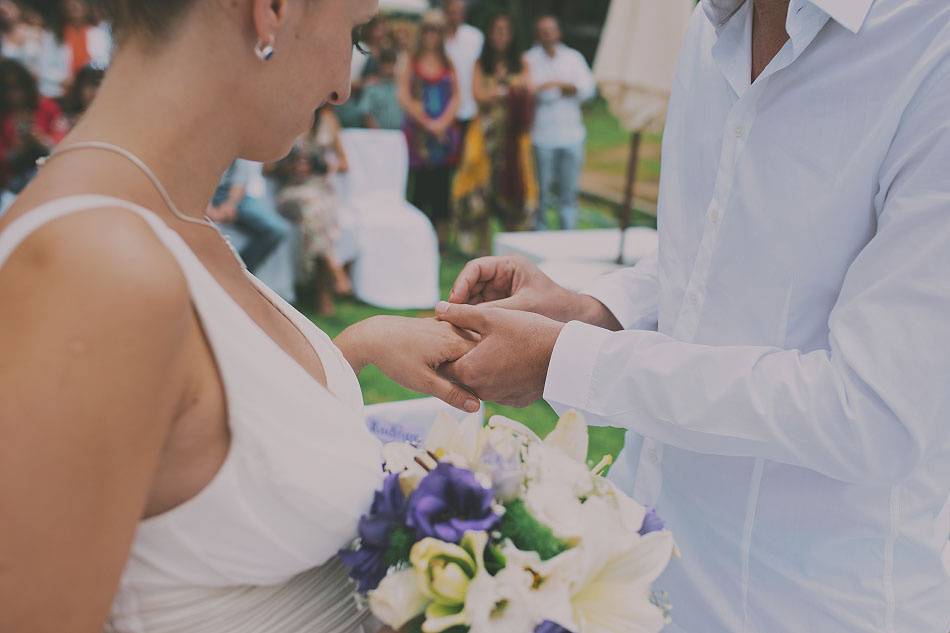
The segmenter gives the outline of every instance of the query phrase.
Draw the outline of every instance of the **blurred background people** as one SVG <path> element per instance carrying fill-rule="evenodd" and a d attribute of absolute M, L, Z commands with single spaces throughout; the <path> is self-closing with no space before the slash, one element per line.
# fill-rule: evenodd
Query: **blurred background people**
<path fill-rule="evenodd" d="M 31 24 L 20 3 L 14 0 L 0 0 L 0 57 L 16 60 L 22 63 L 32 72 L 38 65 L 42 49 L 43 30 L 37 25 L 35 20 Z"/>
<path fill-rule="evenodd" d="M 72 76 L 72 51 L 65 39 L 65 20 L 64 9 L 59 0 L 52 0 L 47 4 L 39 5 L 36 11 L 24 11 L 23 18 L 34 28 L 41 29 L 41 42 L 39 54 L 30 69 L 37 78 L 39 90 L 42 95 L 54 99 L 61 99 Z"/>
<path fill-rule="evenodd" d="M 363 114 L 365 128 L 398 130 L 402 129 L 404 114 L 399 101 L 396 77 L 397 53 L 393 48 L 381 50 L 379 55 L 376 81 L 364 86 L 362 95 L 360 99 L 360 109 Z"/>
<path fill-rule="evenodd" d="M 52 149 L 68 132 L 68 123 L 59 106 L 52 100 L 40 94 L 36 80 L 26 67 L 17 60 L 0 60 L 0 188 L 15 194 L 19 193 L 36 173 L 36 159 L 48 155 Z"/>
<path fill-rule="evenodd" d="M 360 107 L 360 103 L 364 88 L 379 81 L 380 67 L 380 57 L 383 50 L 393 47 L 394 41 L 390 32 L 388 20 L 383 16 L 377 16 L 360 30 L 360 41 L 355 48 L 351 68 L 351 98 L 345 103 L 337 106 L 336 114 L 344 128 L 362 127 L 364 123 L 364 114 Z"/>
<path fill-rule="evenodd" d="M 465 0 L 444 0 L 443 5 L 446 21 L 445 46 L 446 52 L 454 67 L 459 88 L 459 107 L 457 118 L 463 128 L 463 136 L 469 124 L 477 114 L 478 109 L 473 94 L 472 82 L 475 65 L 482 51 L 485 39 L 483 33 L 477 28 L 465 23 L 467 6 Z"/>
<path fill-rule="evenodd" d="M 562 44 L 560 24 L 555 16 L 542 16 L 536 25 L 538 43 L 526 53 L 526 60 L 531 70 L 531 81 L 537 104 L 532 134 L 540 192 L 540 203 L 535 223 L 537 230 L 547 229 L 546 212 L 553 201 L 552 190 L 557 185 L 558 195 L 557 207 L 561 229 L 570 230 L 575 228 L 579 212 L 578 203 L 579 181 L 584 162 L 586 133 L 581 105 L 595 95 L 596 85 L 591 69 L 582 54 Z"/>
<path fill-rule="evenodd" d="M 479 114 L 469 129 L 465 139 L 462 164 L 454 182 L 453 194 L 459 219 L 459 242 L 464 253 L 474 255 L 488 255 L 491 250 L 491 219 L 495 217 L 506 231 L 521 230 L 526 223 L 529 209 L 533 209 L 538 201 L 530 134 L 534 111 L 534 101 L 529 85 L 529 70 L 515 41 L 512 17 L 507 14 L 499 14 L 490 23 L 487 42 L 474 69 L 473 94 L 479 106 Z"/>
<path fill-rule="evenodd" d="M 91 64 L 82 68 L 75 77 L 64 101 L 63 107 L 70 128 L 74 126 L 92 102 L 96 95 L 104 77 L 104 70 Z"/>
<path fill-rule="evenodd" d="M 96 20 L 95 15 L 86 0 L 61 0 L 58 20 L 62 22 L 62 39 L 70 51 L 70 73 L 73 78 L 85 67 L 90 64 L 103 68 L 107 65 L 111 46 L 111 37 L 107 28 Z"/>
<path fill-rule="evenodd" d="M 262 164 L 239 159 L 234 162 L 223 175 L 207 211 L 209 219 L 222 224 L 234 224 L 248 238 L 247 242 L 240 250 L 240 255 L 248 269 L 254 273 L 282 242 L 292 237 L 292 228 L 268 202 L 262 185 L 259 191 L 249 190 L 252 184 L 262 181 Z"/>
<path fill-rule="evenodd" d="M 406 114 L 404 128 L 409 146 L 410 166 L 414 184 L 411 202 L 431 219 L 438 235 L 440 248 L 444 251 L 447 244 L 451 219 L 451 173 L 458 160 L 461 141 L 461 131 L 456 119 L 460 105 L 460 92 L 455 70 L 445 50 L 445 24 L 440 12 L 426 14 L 420 29 L 417 47 L 405 71 L 399 75 L 400 102 Z"/>
<path fill-rule="evenodd" d="M 279 163 L 276 171 L 281 184 L 277 199 L 277 208 L 281 215 L 298 227 L 299 280 L 314 278 L 316 288 L 315 307 L 319 315 L 328 316 L 335 313 L 333 295 L 348 295 L 352 293 L 352 284 L 343 264 L 337 256 L 336 244 L 341 234 L 339 217 L 341 205 L 334 183 L 334 175 L 348 171 L 348 163 L 340 138 L 340 123 L 332 107 L 324 106 L 318 112 L 313 131 L 299 141 L 289 156 Z"/>

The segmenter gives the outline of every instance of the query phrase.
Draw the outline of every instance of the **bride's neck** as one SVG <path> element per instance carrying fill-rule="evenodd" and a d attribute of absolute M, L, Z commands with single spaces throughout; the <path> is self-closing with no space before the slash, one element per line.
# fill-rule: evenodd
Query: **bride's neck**
<path fill-rule="evenodd" d="M 234 97 L 227 93 L 225 79 L 186 59 L 175 59 L 175 52 L 152 56 L 134 49 L 119 51 L 91 107 L 63 144 L 85 141 L 102 141 L 115 144 L 134 153 L 152 169 L 182 212 L 195 217 L 201 217 L 223 173 L 237 155 L 239 122 L 229 106 Z M 137 174 L 135 183 L 143 183 Z"/>

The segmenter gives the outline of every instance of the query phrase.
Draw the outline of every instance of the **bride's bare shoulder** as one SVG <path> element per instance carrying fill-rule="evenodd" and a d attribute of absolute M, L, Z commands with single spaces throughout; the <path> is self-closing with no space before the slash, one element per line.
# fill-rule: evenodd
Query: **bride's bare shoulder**
<path fill-rule="evenodd" d="M 27 307 L 32 301 L 44 301 L 68 314 L 77 316 L 85 312 L 105 312 L 140 326 L 159 328 L 170 316 L 186 314 L 190 306 L 189 292 L 182 270 L 174 257 L 143 218 L 125 209 L 104 207 L 73 213 L 42 225 L 17 244 L 0 269 L 0 305 Z M 13 217 L 0 228 L 1 236 L 18 217 Z"/>

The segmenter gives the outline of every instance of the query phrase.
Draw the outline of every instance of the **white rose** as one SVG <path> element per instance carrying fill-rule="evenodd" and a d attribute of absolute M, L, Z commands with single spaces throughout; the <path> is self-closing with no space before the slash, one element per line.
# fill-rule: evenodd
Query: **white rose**
<path fill-rule="evenodd" d="M 393 629 L 398 630 L 410 621 L 423 613 L 429 602 L 419 589 L 415 573 L 412 569 L 393 573 L 384 578 L 377 589 L 369 593 L 368 599 L 372 613 L 382 622 Z"/>

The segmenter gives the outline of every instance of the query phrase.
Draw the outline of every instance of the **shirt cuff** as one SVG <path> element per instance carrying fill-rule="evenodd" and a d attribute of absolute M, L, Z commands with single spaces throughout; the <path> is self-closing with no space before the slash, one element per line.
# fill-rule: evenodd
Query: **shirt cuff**
<path fill-rule="evenodd" d="M 556 342 L 552 355 L 544 388 L 543 397 L 549 403 L 582 410 L 588 409 L 594 371 L 600 349 L 612 332 L 581 322 L 575 321 L 567 324 L 562 330 Z"/>

